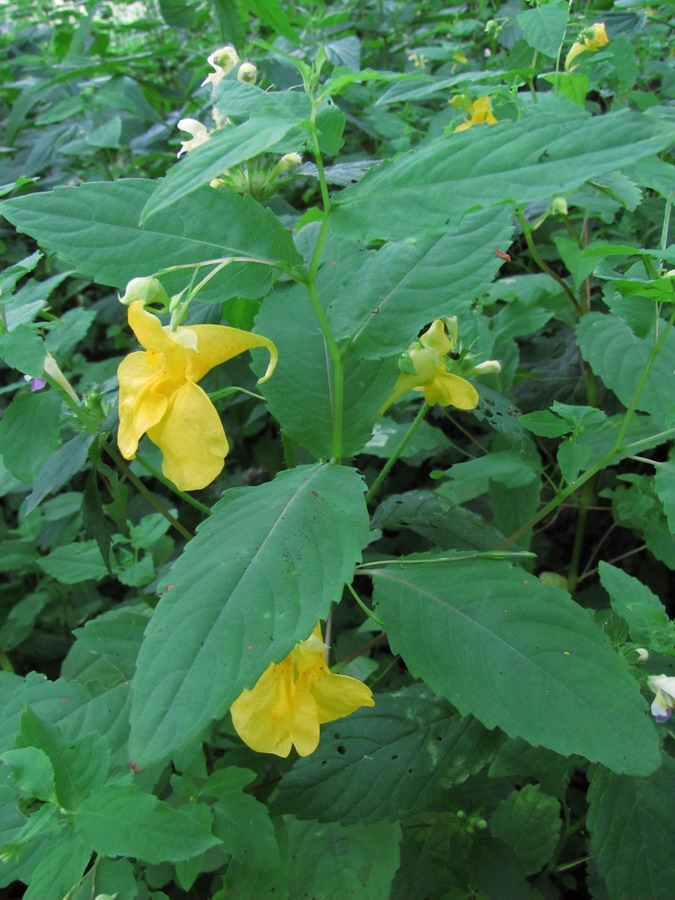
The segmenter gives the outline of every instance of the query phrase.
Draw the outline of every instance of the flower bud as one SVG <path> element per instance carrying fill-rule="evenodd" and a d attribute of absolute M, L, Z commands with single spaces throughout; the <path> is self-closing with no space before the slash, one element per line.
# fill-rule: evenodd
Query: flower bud
<path fill-rule="evenodd" d="M 489 374 L 497 374 L 501 372 L 501 363 L 497 360 L 487 360 L 475 366 L 469 374 L 480 374 L 484 375 Z"/>
<path fill-rule="evenodd" d="M 635 652 L 638 658 L 638 662 L 642 663 L 647 661 L 649 657 L 649 651 L 644 648 L 635 648 Z"/>
<path fill-rule="evenodd" d="M 43 364 L 44 372 L 66 393 L 73 399 L 76 404 L 80 405 L 80 399 L 63 373 L 52 355 L 48 353 L 45 357 Z"/>
<path fill-rule="evenodd" d="M 553 198 L 551 205 L 551 213 L 554 215 L 568 215 L 568 205 L 566 199 L 562 196 L 557 196 Z"/>
<path fill-rule="evenodd" d="M 165 307 L 169 304 L 169 298 L 161 282 L 156 277 L 139 277 L 133 279 L 127 284 L 124 296 L 118 298 L 122 304 L 129 306 L 132 302 L 140 300 L 144 305 L 153 304 L 158 304 Z"/>
<path fill-rule="evenodd" d="M 253 64 L 249 62 L 244 62 L 240 67 L 237 74 L 238 81 L 249 84 L 254 84 L 257 76 L 257 67 Z"/>
<path fill-rule="evenodd" d="M 538 578 L 540 582 L 545 585 L 557 587 L 567 591 L 570 589 L 566 578 L 561 574 L 549 571 L 544 571 L 539 574 Z"/>

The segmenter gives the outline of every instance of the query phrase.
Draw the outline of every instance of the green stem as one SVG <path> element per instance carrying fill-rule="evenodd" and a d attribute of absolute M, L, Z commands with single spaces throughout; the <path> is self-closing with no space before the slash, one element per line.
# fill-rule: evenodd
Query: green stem
<path fill-rule="evenodd" d="M 296 467 L 295 455 L 293 442 L 291 440 L 283 431 L 280 431 L 280 437 L 284 459 L 286 469 L 291 469 Z"/>
<path fill-rule="evenodd" d="M 413 436 L 421 423 L 429 408 L 428 404 L 424 402 L 403 438 L 371 486 L 366 494 L 366 502 L 370 502 L 377 493 L 390 471 Z"/>
<path fill-rule="evenodd" d="M 554 279 L 562 288 L 577 311 L 581 314 L 582 310 L 578 300 L 569 286 L 541 257 L 535 244 L 532 236 L 532 232 L 523 215 L 521 209 L 516 209 L 516 216 L 521 226 L 528 249 L 534 261 L 540 269 Z"/>
<path fill-rule="evenodd" d="M 101 445 L 108 455 L 128 479 L 148 502 L 170 523 L 172 527 L 188 540 L 192 539 L 193 535 L 180 523 L 148 489 L 132 471 L 123 458 L 121 457 L 116 448 L 104 440 Z"/>
<path fill-rule="evenodd" d="M 628 445 L 624 447 L 624 441 L 633 419 L 642 393 L 655 360 L 667 336 L 675 321 L 675 309 L 659 338 L 654 344 L 647 359 L 642 373 L 627 409 L 613 448 L 578 478 L 576 482 L 572 483 L 562 490 L 554 497 L 538 512 L 504 541 L 498 549 L 504 549 L 508 547 L 553 511 L 565 500 L 588 482 L 599 472 L 613 462 L 614 458 L 629 449 L 636 449 L 636 446 L 645 442 L 638 442 L 634 445 Z M 650 437 L 648 444 L 655 439 Z"/>
<path fill-rule="evenodd" d="M 342 440 L 344 405 L 344 370 L 343 359 L 320 300 L 316 278 L 323 251 L 328 234 L 331 204 L 316 127 L 317 104 L 315 98 L 310 95 L 312 106 L 312 114 L 311 118 L 313 153 L 317 167 L 324 214 L 317 240 L 308 269 L 306 284 L 313 310 L 322 333 L 331 362 L 332 376 L 332 390 L 331 395 L 333 427 L 332 432 L 332 460 L 339 463 L 342 457 Z"/>
<path fill-rule="evenodd" d="M 16 672 L 13 665 L 7 654 L 0 650 L 0 669 L 12 673 Z"/>
<path fill-rule="evenodd" d="M 352 596 L 363 611 L 371 620 L 381 627 L 385 627 L 385 624 L 381 620 L 377 618 L 373 611 L 369 609 L 361 599 L 351 584 L 347 584 L 347 587 Z"/>
<path fill-rule="evenodd" d="M 574 540 L 567 579 L 569 592 L 574 594 L 579 575 L 579 566 L 584 539 L 588 510 L 593 498 L 593 485 L 590 481 L 585 485 L 581 501 L 578 514 Z"/>

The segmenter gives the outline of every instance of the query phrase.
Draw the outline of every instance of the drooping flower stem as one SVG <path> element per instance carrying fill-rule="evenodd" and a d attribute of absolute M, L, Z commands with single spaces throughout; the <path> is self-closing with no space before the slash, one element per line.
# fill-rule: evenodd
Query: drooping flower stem
<path fill-rule="evenodd" d="M 429 408 L 428 404 L 424 402 L 421 407 L 411 425 L 392 455 L 386 463 L 366 494 L 366 502 L 371 501 L 377 493 L 393 466 L 396 462 L 415 433 L 425 416 Z"/>
<path fill-rule="evenodd" d="M 578 300 L 569 286 L 543 259 L 539 253 L 532 236 L 532 232 L 524 217 L 521 209 L 516 208 L 516 216 L 520 225 L 529 251 L 534 261 L 539 268 L 555 280 L 561 287 L 570 300 L 577 311 L 581 314 L 582 310 Z"/>

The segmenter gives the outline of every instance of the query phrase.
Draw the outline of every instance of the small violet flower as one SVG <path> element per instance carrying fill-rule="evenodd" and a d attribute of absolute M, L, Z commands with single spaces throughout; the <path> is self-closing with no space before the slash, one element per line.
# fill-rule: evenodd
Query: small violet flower
<path fill-rule="evenodd" d="M 46 384 L 46 380 L 40 377 L 32 377 L 28 375 L 24 375 L 24 380 L 30 383 L 30 388 L 31 392 L 36 392 L 42 390 Z"/>
<path fill-rule="evenodd" d="M 670 677 L 663 674 L 655 676 L 648 677 L 648 686 L 655 693 L 655 697 L 651 705 L 651 712 L 657 722 L 662 723 L 668 721 L 675 706 L 675 677 Z"/>

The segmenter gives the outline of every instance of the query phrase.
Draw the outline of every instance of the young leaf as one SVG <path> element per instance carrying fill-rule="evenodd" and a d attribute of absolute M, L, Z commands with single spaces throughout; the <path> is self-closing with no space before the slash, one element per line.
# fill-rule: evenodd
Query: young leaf
<path fill-rule="evenodd" d="M 632 640 L 655 651 L 666 653 L 671 652 L 675 641 L 675 625 L 671 622 L 661 601 L 644 585 L 636 578 L 605 562 L 600 562 L 598 567 L 601 583 L 610 596 L 612 607 L 628 624 Z"/>
<path fill-rule="evenodd" d="M 654 116 L 623 110 L 592 118 L 580 111 L 572 111 L 566 101 L 554 101 L 528 109 L 519 122 L 505 122 L 452 134 L 421 149 L 416 149 L 385 163 L 337 197 L 333 221 L 339 233 L 363 240 L 409 238 L 411 234 L 438 233 L 457 226 L 466 210 L 479 205 L 488 207 L 504 202 L 527 203 L 572 190 L 587 180 L 636 161 L 669 145 L 673 139 L 673 125 Z"/>
<path fill-rule="evenodd" d="M 200 734 L 212 719 L 221 718 L 244 688 L 251 688 L 268 665 L 285 658 L 299 640 L 307 639 L 318 619 L 324 617 L 351 575 L 367 539 L 368 521 L 361 478 L 353 468 L 325 466 L 303 466 L 280 473 L 274 481 L 256 487 L 228 490 L 170 572 L 171 587 L 156 608 L 144 638 L 135 678 L 130 747 L 132 760 L 141 767 L 162 759 Z"/>
<path fill-rule="evenodd" d="M 33 236 L 44 247 L 53 251 L 99 283 L 123 289 L 133 277 L 152 275 L 166 267 L 241 256 L 257 257 L 270 263 L 298 264 L 300 260 L 291 238 L 272 213 L 250 198 L 206 187 L 194 192 L 141 228 L 139 222 L 141 211 L 157 186 L 153 180 L 121 179 L 114 182 L 84 184 L 76 188 L 64 187 L 7 201 L 0 208 L 3 214 L 20 230 Z M 235 296 L 258 298 L 269 292 L 276 271 L 267 264 L 234 263 L 225 267 L 200 294 L 200 299 L 216 299 L 220 302 Z M 163 280 L 170 293 L 185 287 L 194 274 L 191 268 Z"/>
<path fill-rule="evenodd" d="M 532 874 L 540 870 L 551 857 L 560 837 L 562 823 L 559 802 L 553 797 L 543 792 L 539 785 L 526 784 L 520 790 L 514 791 L 500 803 L 490 819 L 490 830 L 493 835 L 501 840 L 514 851 L 527 874 Z"/>
<path fill-rule="evenodd" d="M 624 321 L 617 317 L 593 311 L 582 318 L 577 327 L 577 335 L 581 354 L 595 372 L 626 407 L 631 403 L 654 343 L 653 338 L 644 339 L 637 337 Z M 670 330 L 655 359 L 637 402 L 637 408 L 651 413 L 657 422 L 667 423 L 671 410 L 675 409 L 675 400 L 672 389 L 672 374 L 675 369 L 675 332 Z M 660 324 L 665 329 L 665 323 Z"/>
<path fill-rule="evenodd" d="M 450 700 L 462 714 L 473 713 L 487 728 L 500 727 L 510 736 L 518 736 L 564 755 L 575 753 L 600 762 L 619 772 L 648 775 L 659 763 L 658 743 L 654 727 L 647 717 L 639 688 L 592 619 L 561 590 L 544 585 L 526 573 L 500 561 L 470 560 L 447 563 L 371 569 L 380 616 L 384 619 L 393 652 L 400 653 L 414 676 L 422 678 L 434 691 Z"/>
<path fill-rule="evenodd" d="M 588 795 L 589 805 L 588 824 L 591 834 L 591 846 L 597 857 L 599 869 L 605 880 L 609 896 L 616 900 L 629 897 L 633 900 L 661 900 L 671 895 L 675 877 L 675 862 L 672 851 L 675 840 L 675 823 L 671 814 L 669 801 L 675 791 L 675 760 L 664 752 L 660 769 L 648 778 L 633 778 L 616 775 L 601 768 L 594 770 Z"/>
<path fill-rule="evenodd" d="M 516 22 L 520 27 L 529 46 L 550 57 L 555 58 L 563 41 L 569 16 L 569 7 L 563 0 L 554 0 L 547 4 L 522 11 L 516 15 Z"/>
<path fill-rule="evenodd" d="M 77 886 L 89 861 L 91 854 L 88 843 L 73 832 L 72 826 L 59 829 L 58 839 L 53 835 L 38 857 L 37 863 L 30 873 L 30 883 L 23 895 L 24 900 L 44 900 L 48 897 L 68 897 L 72 889 Z"/>

